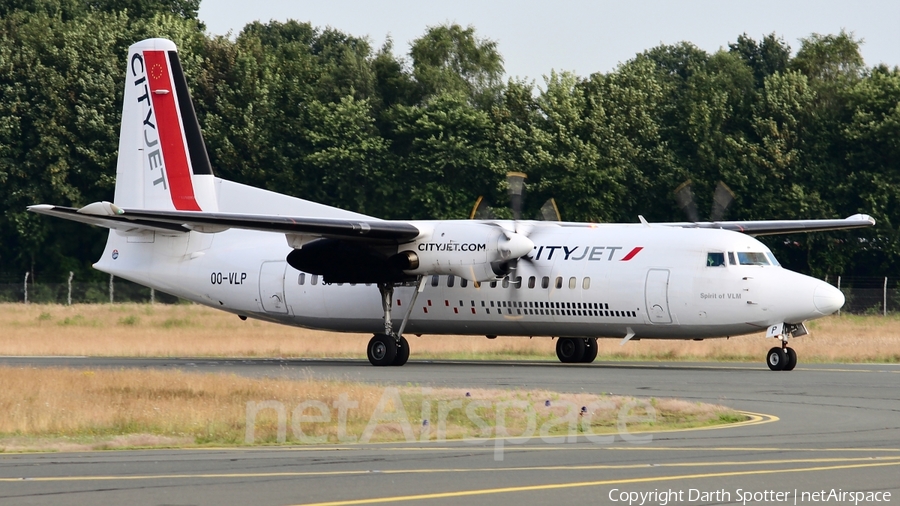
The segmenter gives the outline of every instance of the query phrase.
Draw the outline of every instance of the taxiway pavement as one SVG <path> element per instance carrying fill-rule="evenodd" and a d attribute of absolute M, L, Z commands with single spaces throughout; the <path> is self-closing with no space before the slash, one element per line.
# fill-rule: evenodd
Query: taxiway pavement
<path fill-rule="evenodd" d="M 0 454 L 0 504 L 251 504 L 255 506 L 321 503 L 334 504 L 620 504 L 643 505 L 706 504 L 851 504 L 900 503 L 900 366 L 879 364 L 851 365 L 799 365 L 793 372 L 772 372 L 761 364 L 599 362 L 585 366 L 545 362 L 461 362 L 412 360 L 401 368 L 375 368 L 360 360 L 249 360 L 2 357 L 0 365 L 12 366 L 108 368 L 134 367 L 232 373 L 249 376 L 334 378 L 391 384 L 474 388 L 478 387 L 537 388 L 563 392 L 591 392 L 719 403 L 754 414 L 753 421 L 726 428 L 641 434 L 645 441 L 579 439 L 574 443 L 527 440 L 504 441 L 498 453 L 498 441 L 328 445 L 317 447 L 283 447 L 23 454 Z"/>

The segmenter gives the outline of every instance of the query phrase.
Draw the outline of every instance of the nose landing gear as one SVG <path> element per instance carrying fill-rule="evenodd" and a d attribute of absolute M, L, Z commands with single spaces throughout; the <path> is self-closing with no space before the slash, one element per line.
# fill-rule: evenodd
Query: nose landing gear
<path fill-rule="evenodd" d="M 781 346 L 771 348 L 767 354 L 766 361 L 769 368 L 774 371 L 790 371 L 794 369 L 797 363 L 797 354 L 793 349 L 787 346 L 787 334 L 781 335 Z"/>
<path fill-rule="evenodd" d="M 775 337 L 781 341 L 781 346 L 777 346 L 770 349 L 767 353 L 766 358 L 766 362 L 771 371 L 790 371 L 794 369 L 797 364 L 797 354 L 793 349 L 787 346 L 789 337 L 796 337 L 807 335 L 808 331 L 805 325 L 802 323 L 779 323 L 770 326 L 767 331 L 766 337 Z"/>

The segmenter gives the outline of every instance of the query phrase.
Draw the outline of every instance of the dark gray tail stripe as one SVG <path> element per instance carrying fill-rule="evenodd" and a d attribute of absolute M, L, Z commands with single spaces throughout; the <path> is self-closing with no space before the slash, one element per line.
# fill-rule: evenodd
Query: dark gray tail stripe
<path fill-rule="evenodd" d="M 205 144 L 196 114 L 189 93 L 185 76 L 176 51 L 169 51 L 168 53 L 183 126 L 188 148 L 193 175 L 212 175 L 212 170 Z"/>

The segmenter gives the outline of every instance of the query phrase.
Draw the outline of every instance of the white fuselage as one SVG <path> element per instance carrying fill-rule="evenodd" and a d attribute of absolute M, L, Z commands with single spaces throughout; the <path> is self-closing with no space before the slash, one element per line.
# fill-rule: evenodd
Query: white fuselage
<path fill-rule="evenodd" d="M 622 337 L 632 331 L 635 338 L 708 338 L 753 333 L 780 322 L 797 323 L 836 311 L 844 299 L 827 283 L 772 265 L 740 265 L 737 253 L 770 253 L 764 245 L 748 235 L 723 230 L 637 225 L 562 226 L 554 223 L 528 222 L 535 248 L 529 258 L 520 260 L 515 274 L 523 281 L 472 282 L 456 276 L 429 276 L 411 311 L 406 333 L 431 334 Z M 376 286 L 361 284 L 324 284 L 321 277 L 294 270 L 284 259 L 292 249 L 281 234 L 234 229 L 214 234 L 191 233 L 178 236 L 148 235 L 128 238 L 113 230 L 102 259 L 95 266 L 101 270 L 221 310 L 285 324 L 344 332 L 381 332 L 384 327 L 381 300 Z M 394 290 L 393 317 L 397 323 L 407 313 L 414 286 Z M 710 258 L 725 258 L 724 265 L 710 266 Z"/>

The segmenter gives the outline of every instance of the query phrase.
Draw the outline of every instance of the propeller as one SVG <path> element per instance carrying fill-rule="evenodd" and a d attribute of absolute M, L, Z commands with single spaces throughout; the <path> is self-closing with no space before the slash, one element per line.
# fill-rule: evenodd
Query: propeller
<path fill-rule="evenodd" d="M 482 220 L 494 220 L 498 218 L 483 196 L 479 196 L 470 214 L 469 219 Z"/>
<path fill-rule="evenodd" d="M 516 172 L 509 172 L 507 175 L 508 191 L 510 198 L 512 215 L 514 220 L 520 220 L 524 204 L 525 190 L 525 185 L 524 181 L 527 177 L 524 173 Z M 481 220 L 485 221 L 501 219 L 483 196 L 479 196 L 470 213 L 469 219 Z M 541 207 L 539 212 L 536 216 L 536 221 L 561 221 L 561 216 L 554 198 L 549 198 Z"/>
<path fill-rule="evenodd" d="M 498 276 L 509 276 L 515 283 L 519 260 L 532 261 L 527 255 L 533 251 L 534 244 L 530 237 L 534 227 L 526 222 L 522 222 L 522 217 L 526 192 L 526 183 L 527 175 L 520 172 L 508 172 L 507 177 L 507 183 L 511 214 L 513 218 L 512 230 L 498 223 L 490 224 L 500 229 L 506 240 L 501 242 L 498 247 L 502 260 L 492 264 L 492 268 Z M 477 200 L 470 214 L 470 219 L 489 221 L 500 219 L 492 208 L 481 195 Z M 561 217 L 554 198 L 550 198 L 543 204 L 537 217 L 537 221 L 561 221 Z"/>
<path fill-rule="evenodd" d="M 543 204 L 540 210 L 540 215 L 539 219 L 545 221 L 561 221 L 561 217 L 554 198 L 550 198 Z"/>
<path fill-rule="evenodd" d="M 514 221 L 521 220 L 522 209 L 524 202 L 525 184 L 526 174 L 519 172 L 510 172 L 507 175 L 508 191 Z"/>
<path fill-rule="evenodd" d="M 728 208 L 734 201 L 735 196 L 732 190 L 723 182 L 719 181 L 714 192 L 712 206 L 708 220 L 715 222 L 723 219 Z M 674 192 L 674 194 L 677 204 L 691 222 L 700 222 L 699 214 L 692 190 L 692 182 L 689 180 L 680 185 Z"/>
<path fill-rule="evenodd" d="M 513 217 L 514 228 L 511 233 L 502 227 L 507 240 L 506 245 L 520 247 L 531 246 L 521 255 L 511 256 L 510 260 L 505 262 L 505 266 L 508 270 L 508 275 L 515 283 L 519 260 L 523 258 L 530 261 L 526 255 L 533 250 L 534 244 L 528 236 L 533 228 L 529 226 L 525 227 L 520 223 L 524 203 L 526 174 L 519 172 L 509 172 L 507 176 L 508 190 Z M 519 278 L 518 287 L 521 287 L 521 279 Z"/>
<path fill-rule="evenodd" d="M 713 195 L 713 202 L 710 217 L 710 221 L 720 221 L 723 219 L 728 208 L 734 200 L 735 196 L 733 192 L 726 184 L 721 181 L 719 181 Z"/>

